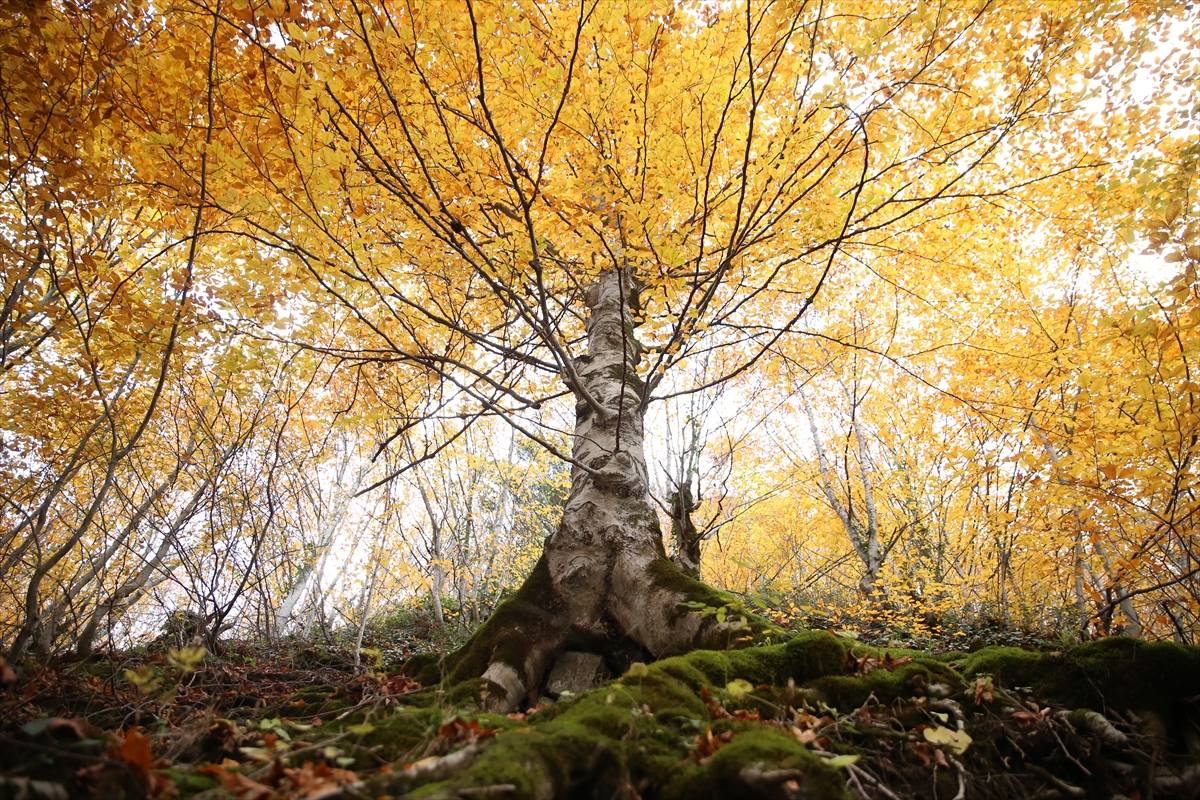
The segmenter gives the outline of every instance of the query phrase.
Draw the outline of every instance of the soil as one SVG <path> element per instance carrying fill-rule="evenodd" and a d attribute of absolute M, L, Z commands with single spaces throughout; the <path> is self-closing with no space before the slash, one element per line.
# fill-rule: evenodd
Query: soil
<path fill-rule="evenodd" d="M 359 665 L 335 648 L 230 644 L 216 657 L 180 648 L 41 665 L 30 662 L 7 674 L 0 704 L 0 798 L 362 798 L 366 797 L 627 798 L 926 798 L 1186 798 L 1200 796 L 1200 648 L 1113 637 L 1058 651 L 992 646 L 969 653 L 941 653 L 874 647 L 818 630 L 785 634 L 786 641 L 727 651 L 704 650 L 628 668 L 596 689 L 504 715 L 480 713 L 486 684 L 476 678 L 426 688 L 382 663 Z"/>

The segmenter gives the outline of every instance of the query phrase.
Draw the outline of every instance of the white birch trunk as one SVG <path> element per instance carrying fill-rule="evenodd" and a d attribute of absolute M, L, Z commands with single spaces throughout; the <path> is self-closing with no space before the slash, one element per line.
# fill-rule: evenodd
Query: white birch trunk
<path fill-rule="evenodd" d="M 820 436 L 813 408 L 803 388 L 798 388 L 803 403 L 817 456 L 820 476 L 820 484 L 827 501 L 838 517 L 863 567 L 864 572 L 859 584 L 860 591 L 868 595 L 872 593 L 882 565 L 882 557 L 879 545 L 877 517 L 871 480 L 864 460 L 866 456 L 865 443 L 854 415 L 851 424 L 855 435 L 860 475 L 863 482 L 867 521 L 865 526 L 855 513 L 852 506 L 843 504 L 837 494 L 835 473 Z"/>
<path fill-rule="evenodd" d="M 330 549 L 338 531 L 348 512 L 352 500 L 374 465 L 367 460 L 357 470 L 349 487 L 344 487 L 340 473 L 333 490 L 334 497 L 333 506 L 319 537 L 315 550 L 302 567 L 291 589 L 280 604 L 275 616 L 274 637 L 281 638 L 294 617 L 296 607 L 309 591 L 314 578 L 322 572 Z M 345 458 L 351 457 L 348 451 Z"/>

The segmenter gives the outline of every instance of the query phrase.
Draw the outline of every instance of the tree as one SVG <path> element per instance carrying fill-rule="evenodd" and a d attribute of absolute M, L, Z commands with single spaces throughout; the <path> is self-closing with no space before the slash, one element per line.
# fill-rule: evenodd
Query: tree
<path fill-rule="evenodd" d="M 551 449 L 552 403 L 565 392 L 576 405 L 571 454 L 573 487 L 559 526 L 525 587 L 446 666 L 452 680 L 485 677 L 490 708 L 510 709 L 536 691 L 544 671 L 561 649 L 634 650 L 655 658 L 704 646 L 727 646 L 742 635 L 736 622 L 680 612 L 681 602 L 727 602 L 670 565 L 650 498 L 643 442 L 645 413 L 668 371 L 708 349 L 724 351 L 727 369 L 695 392 L 755 367 L 795 330 L 844 254 L 869 252 L 897 234 L 942 235 L 957 214 L 1010 195 L 1034 200 L 1058 178 L 1100 167 L 1085 141 L 1077 149 L 1047 146 L 1070 125 L 1088 86 L 1070 78 L 1109 49 L 1098 37 L 1118 13 L 1083 6 L 811 4 L 751 3 L 731 9 L 669 4 L 362 4 L 352 0 L 304 7 L 235 5 L 222 20 L 231 26 L 223 57 L 231 78 L 222 94 L 223 146 L 231 154 L 230 180 L 207 188 L 212 205 L 254 239 L 246 260 L 268 245 L 285 260 L 283 287 L 317 305 L 338 336 L 305 341 L 361 368 L 407 373 L 446 387 L 466 427 L 474 414 L 494 415 Z M 1161 10 L 1140 6 L 1124 13 L 1152 20 Z"/>
<path fill-rule="evenodd" d="M 1173 3 L 1114 8 L 1079 5 L 751 2 L 730 9 L 699 3 L 388 3 L 215 0 L 160 7 L 129 23 L 155 21 L 99 78 L 113 119 L 98 114 L 99 139 L 121 132 L 109 156 L 172 247 L 187 243 L 186 270 L 163 319 L 174 325 L 160 355 L 164 372 L 197 279 L 247 334 L 278 339 L 339 359 L 359 395 L 394 411 L 395 439 L 430 435 L 405 468 L 440 451 L 482 417 L 496 417 L 572 465 L 572 487 L 562 517 L 530 579 L 444 667 L 452 680 L 487 678 L 489 708 L 511 709 L 538 688 L 543 672 L 562 649 L 587 648 L 617 657 L 657 657 L 757 636 L 763 626 L 683 612 L 681 602 L 724 605 L 729 599 L 680 574 L 665 555 L 643 449 L 646 409 L 657 399 L 706 390 L 766 364 L 791 340 L 844 262 L 926 239 L 947 242 L 983 209 L 1008 202 L 1061 209 L 1064 181 L 1091 179 L 1104 164 L 1099 131 L 1082 117 L 1089 68 L 1134 61 L 1150 40 L 1102 36 L 1127 19 L 1141 30 L 1168 25 Z M 710 352 L 719 366 L 701 381 L 669 391 L 665 377 Z M 565 431 L 571 435 L 571 453 L 554 444 Z"/>

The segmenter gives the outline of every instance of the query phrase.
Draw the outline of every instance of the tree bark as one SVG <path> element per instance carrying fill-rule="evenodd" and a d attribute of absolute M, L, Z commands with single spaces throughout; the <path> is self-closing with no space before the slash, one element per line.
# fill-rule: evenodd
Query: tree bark
<path fill-rule="evenodd" d="M 504 603 L 472 639 L 441 666 L 452 684 L 481 675 L 486 680 L 482 702 L 488 711 L 508 711 L 536 698 L 545 671 L 563 649 L 599 652 L 620 672 L 628 661 L 659 658 L 701 647 L 728 647 L 748 630 L 739 619 L 718 623 L 715 616 L 691 613 L 680 605 L 689 601 L 724 607 L 731 599 L 680 573 L 666 555 L 656 512 L 651 501 L 644 448 L 644 385 L 636 373 L 641 349 L 634 335 L 630 301 L 632 290 L 628 276 L 613 268 L 601 274 L 586 294 L 588 353 L 573 361 L 582 389 L 573 386 L 578 401 L 573 446 L 572 488 L 559 526 L 546 542 L 542 559 L 516 595 Z M 437 674 L 429 667 L 418 673 L 426 679 Z"/>
<path fill-rule="evenodd" d="M 690 515 L 700 508 L 700 504 L 693 499 L 690 486 L 686 483 L 678 483 L 668 499 L 671 516 L 672 534 L 678 548 L 673 561 L 682 573 L 699 580 L 700 574 L 701 543 L 704 537 L 697 529 Z"/>

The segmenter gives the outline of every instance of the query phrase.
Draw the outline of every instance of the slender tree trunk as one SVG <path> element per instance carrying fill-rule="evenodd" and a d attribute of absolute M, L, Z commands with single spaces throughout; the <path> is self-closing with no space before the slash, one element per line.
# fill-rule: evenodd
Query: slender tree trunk
<path fill-rule="evenodd" d="M 673 560 L 680 571 L 691 577 L 699 579 L 700 573 L 701 544 L 703 537 L 697 529 L 691 516 L 701 505 L 693 500 L 690 485 L 686 483 L 678 483 L 668 499 L 671 515 L 672 535 L 676 543 L 677 551 Z"/>
<path fill-rule="evenodd" d="M 1087 600 L 1085 596 L 1085 564 L 1083 556 L 1082 535 L 1082 530 L 1076 519 L 1076 531 L 1073 550 L 1074 562 L 1074 590 L 1077 608 L 1077 627 L 1080 638 L 1085 641 L 1088 639 L 1088 633 L 1090 617 Z"/>
<path fill-rule="evenodd" d="M 442 602 L 442 593 L 445 585 L 446 571 L 444 567 L 443 538 L 443 525 L 446 520 L 446 514 L 437 510 L 428 491 L 423 483 L 418 483 L 418 490 L 430 522 L 429 559 L 431 573 L 431 600 L 434 619 L 438 626 L 445 626 L 445 617 Z"/>
<path fill-rule="evenodd" d="M 332 505 L 313 552 L 304 562 L 292 587 L 281 603 L 275 615 L 274 638 L 281 638 L 293 620 L 296 607 L 309 592 L 315 575 L 319 581 L 329 551 L 348 512 L 353 498 L 373 466 L 370 461 L 360 464 L 349 486 L 343 484 L 344 472 L 352 455 L 350 445 L 346 444 L 346 452 L 336 482 L 331 490 Z M 305 625 L 306 634 L 309 625 Z"/>
<path fill-rule="evenodd" d="M 859 589 L 862 594 L 869 597 L 873 595 L 882 565 L 882 557 L 879 541 L 877 519 L 870 476 L 866 465 L 865 443 L 861 435 L 852 403 L 851 426 L 855 435 L 858 449 L 860 477 L 863 483 L 867 522 L 865 526 L 851 502 L 852 494 L 847 492 L 847 503 L 843 504 L 837 493 L 836 476 L 821 439 L 814 411 L 806 393 L 801 386 L 798 390 L 805 410 L 818 459 L 821 487 L 828 503 L 837 515 L 863 567 L 863 574 L 859 583 Z M 849 480 L 849 466 L 847 465 L 847 480 Z"/>
<path fill-rule="evenodd" d="M 439 555 L 436 555 L 432 565 L 431 596 L 432 609 L 435 621 L 439 627 L 445 625 L 445 616 L 441 598 L 445 582 L 445 572 Z"/>
<path fill-rule="evenodd" d="M 369 581 L 365 589 L 365 596 L 356 639 L 354 661 L 356 667 L 361 664 L 362 645 L 376 588 L 381 557 L 377 550 L 377 545 L 373 544 L 372 548 L 373 554 L 373 565 Z"/>
<path fill-rule="evenodd" d="M 1122 577 L 1114 567 L 1113 563 L 1102 541 L 1097 539 L 1093 546 L 1096 552 L 1103 560 L 1108 581 L 1119 600 L 1119 606 L 1126 620 L 1120 631 L 1122 634 L 1135 637 L 1141 634 L 1141 624 L 1139 616 L 1127 589 L 1122 584 Z"/>

